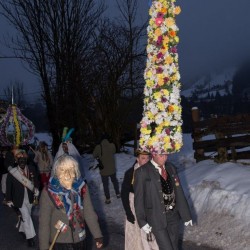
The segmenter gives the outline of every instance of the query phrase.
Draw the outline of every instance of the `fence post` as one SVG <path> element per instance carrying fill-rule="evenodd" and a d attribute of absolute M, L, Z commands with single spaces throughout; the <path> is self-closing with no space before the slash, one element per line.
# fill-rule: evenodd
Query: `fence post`
<path fill-rule="evenodd" d="M 192 119 L 193 123 L 201 121 L 200 120 L 200 113 L 198 108 L 197 107 L 193 107 L 192 110 Z M 204 149 L 197 149 L 196 151 L 195 149 L 194 158 L 195 158 L 197 162 L 204 159 L 205 158 L 204 153 Z M 193 131 L 193 138 L 194 142 L 202 141 L 201 140 L 202 137 L 199 134 L 200 130 L 199 128 L 194 128 Z"/>

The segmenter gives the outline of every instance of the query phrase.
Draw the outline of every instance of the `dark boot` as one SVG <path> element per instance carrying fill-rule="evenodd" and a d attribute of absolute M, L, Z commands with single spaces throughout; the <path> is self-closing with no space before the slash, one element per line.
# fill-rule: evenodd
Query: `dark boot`
<path fill-rule="evenodd" d="M 35 237 L 33 238 L 27 239 L 28 245 L 30 247 L 35 247 L 36 243 L 35 245 Z"/>

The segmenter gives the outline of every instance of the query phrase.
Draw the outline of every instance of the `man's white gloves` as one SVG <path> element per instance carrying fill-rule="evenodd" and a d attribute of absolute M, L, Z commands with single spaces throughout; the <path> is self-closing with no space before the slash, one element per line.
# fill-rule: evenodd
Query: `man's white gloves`
<path fill-rule="evenodd" d="M 183 224 L 186 226 L 190 225 L 190 226 L 194 225 L 192 224 L 192 220 L 188 221 Z"/>
<path fill-rule="evenodd" d="M 34 190 L 34 196 L 38 197 L 39 195 L 39 191 L 36 187 Z"/>
<path fill-rule="evenodd" d="M 9 201 L 5 204 L 11 208 L 13 205 L 14 207 L 14 205 L 12 201 Z"/>
<path fill-rule="evenodd" d="M 153 228 L 148 225 L 150 224 L 146 224 L 146 225 L 142 227 L 142 228 L 146 234 L 149 234 L 151 231 L 152 229 Z"/>

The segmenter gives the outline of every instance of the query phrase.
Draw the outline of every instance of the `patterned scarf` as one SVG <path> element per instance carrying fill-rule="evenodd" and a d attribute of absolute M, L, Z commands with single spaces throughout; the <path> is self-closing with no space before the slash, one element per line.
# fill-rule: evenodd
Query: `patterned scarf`
<path fill-rule="evenodd" d="M 83 209 L 83 197 L 86 191 L 86 185 L 84 181 L 81 177 L 73 182 L 72 189 L 70 190 L 66 189 L 62 187 L 57 177 L 51 177 L 48 186 L 48 191 L 50 195 L 53 199 L 56 206 L 58 208 L 64 211 L 67 215 L 70 223 L 68 224 L 72 227 L 70 228 L 75 228 L 76 226 L 77 221 L 81 228 L 84 228 L 84 222 L 79 209 Z"/>

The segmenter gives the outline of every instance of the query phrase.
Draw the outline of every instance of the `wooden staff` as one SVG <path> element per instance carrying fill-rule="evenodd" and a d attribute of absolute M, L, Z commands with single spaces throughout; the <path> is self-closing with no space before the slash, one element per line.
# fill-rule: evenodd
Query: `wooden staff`
<path fill-rule="evenodd" d="M 36 152 L 30 145 L 29 150 L 30 148 L 33 152 L 34 153 L 36 154 Z"/>
<path fill-rule="evenodd" d="M 66 232 L 67 228 L 68 228 L 66 224 L 59 220 L 58 220 L 55 226 L 55 227 L 57 230 L 57 231 L 49 248 L 49 250 L 52 250 L 55 243 L 61 231 L 62 232 Z"/>

